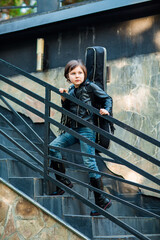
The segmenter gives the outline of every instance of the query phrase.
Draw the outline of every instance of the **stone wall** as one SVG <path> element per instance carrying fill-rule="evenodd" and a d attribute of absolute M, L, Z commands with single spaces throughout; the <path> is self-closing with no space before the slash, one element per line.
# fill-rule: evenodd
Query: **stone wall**
<path fill-rule="evenodd" d="M 0 178 L 0 239 L 3 240 L 7 239 L 10 240 L 23 240 L 27 239 L 34 240 L 74 240 L 87 239 L 77 232 L 72 229 L 68 227 L 56 217 L 48 214 L 36 205 L 35 205 L 30 201 L 26 199 L 20 195 L 3 183 Z"/>
<path fill-rule="evenodd" d="M 160 53 L 158 52 L 154 54 L 144 55 L 136 57 L 119 59 L 119 61 L 108 62 L 111 69 L 110 84 L 108 84 L 108 93 L 113 97 L 114 103 L 114 117 L 140 131 L 160 141 L 160 69 Z M 157 166 L 129 151 L 117 145 L 112 143 L 110 150 L 144 170 L 154 175 L 155 177 L 160 178 L 160 170 Z M 115 136 L 116 136 L 139 149 L 160 160 L 160 149 L 140 138 L 116 126 Z M 118 165 L 107 163 L 109 169 L 118 174 L 123 176 L 126 179 L 157 188 L 159 187 L 136 173 Z M 147 194 L 152 194 L 147 191 L 143 191 Z"/>

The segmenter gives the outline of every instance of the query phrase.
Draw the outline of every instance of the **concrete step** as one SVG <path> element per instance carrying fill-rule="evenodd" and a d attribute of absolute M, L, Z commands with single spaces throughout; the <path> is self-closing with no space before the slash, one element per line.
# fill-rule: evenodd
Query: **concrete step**
<path fill-rule="evenodd" d="M 79 200 L 69 196 L 64 198 L 64 214 L 79 215 L 90 215 L 90 213 L 92 209 L 90 208 L 84 204 Z M 106 211 L 116 216 L 134 216 L 138 215 L 138 211 L 136 214 L 136 211 L 132 208 L 125 205 L 116 201 L 112 200 L 112 206 Z M 90 199 L 94 204 L 94 198 Z"/>
<path fill-rule="evenodd" d="M 34 147 L 23 138 L 24 137 L 18 136 L 20 137 L 14 137 L 14 138 L 12 137 L 15 142 L 16 142 L 27 150 L 34 151 L 36 151 Z M 6 136 L 1 135 L 0 143 L 3 145 L 8 147 L 9 148 L 15 148 L 16 146 L 15 144 L 5 137 Z M 40 151 L 42 148 L 42 144 L 40 144 L 36 142 L 33 143 L 38 147 L 39 147 Z"/>
<path fill-rule="evenodd" d="M 139 239 L 132 235 L 117 235 L 115 236 L 105 236 L 93 237 L 93 240 L 137 240 Z M 152 240 L 159 240 L 160 238 L 160 234 L 145 234 L 145 236 Z"/>
<path fill-rule="evenodd" d="M 38 195 L 42 195 L 42 190 L 43 182 L 42 178 L 25 177 L 21 178 L 22 177 L 10 177 L 8 180 L 10 184 L 11 184 L 29 196 L 29 197 L 34 198 Z"/>
<path fill-rule="evenodd" d="M 21 135 L 17 133 L 14 129 L 9 126 L 1 126 L 0 129 L 2 129 L 6 134 L 12 138 L 19 138 L 20 136 Z"/>
<path fill-rule="evenodd" d="M 80 215 L 65 215 L 64 218 L 65 221 L 72 226 L 78 230 L 91 239 L 93 239 L 93 230 L 92 217 L 85 215 L 84 216 Z"/>
<path fill-rule="evenodd" d="M 73 169 L 72 167 L 70 168 L 66 168 L 66 175 L 70 175 L 68 176 L 73 177 L 77 179 L 86 183 L 89 183 L 89 177 L 88 172 L 81 170 L 77 169 Z"/>
<path fill-rule="evenodd" d="M 13 160 L 11 161 L 10 161 L 8 165 L 9 165 L 9 176 L 12 177 L 34 177 L 32 178 L 37 177 L 41 177 L 40 173 L 36 171 L 35 171 L 28 167 L 24 164 L 18 161 L 14 160 Z"/>
<path fill-rule="evenodd" d="M 120 220 L 144 234 L 160 234 L 160 221 L 157 219 L 150 217 L 129 217 L 123 216 L 125 217 L 118 217 Z M 112 222 L 108 219 L 107 219 L 102 216 L 98 216 L 100 217 L 95 217 L 93 221 L 93 236 L 98 236 L 117 235 L 127 235 L 128 233 L 127 231 L 121 228 L 117 225 Z"/>
<path fill-rule="evenodd" d="M 73 169 L 72 167 L 70 168 L 66 168 L 66 174 L 69 176 L 73 177 L 78 180 L 82 181 L 88 184 L 90 183 L 89 175 L 88 172 L 84 171 L 85 170 Z M 112 180 L 112 179 L 103 177 L 102 180 L 104 184 L 105 182 L 104 189 L 107 193 L 113 194 L 116 193 L 112 190 L 114 182 L 116 182 Z"/>
<path fill-rule="evenodd" d="M 33 170 L 17 160 L 13 159 L 10 156 L 10 159 L 6 158 L 2 159 L 0 159 L 0 176 L 7 181 L 9 177 L 41 177 L 40 173 L 36 171 Z"/>
<path fill-rule="evenodd" d="M 76 177 L 76 179 L 81 180 L 82 180 L 87 183 L 89 183 L 90 182 L 89 177 L 89 176 L 88 172 L 87 172 L 83 170 L 77 169 L 70 167 L 72 168 L 66 168 L 66 174 L 67 174 L 72 177 Z M 104 187 L 114 187 L 112 186 L 114 182 L 115 184 L 115 180 L 110 179 L 112 178 L 102 177 L 102 179 Z M 83 163 L 82 166 L 84 166 Z"/>
<path fill-rule="evenodd" d="M 63 219 L 63 197 L 61 196 L 54 197 L 52 196 L 45 195 L 43 196 L 37 196 L 34 198 L 35 200 L 36 201 L 48 210 L 53 213 L 59 217 Z"/>
<path fill-rule="evenodd" d="M 76 214 L 76 210 L 73 210 L 74 208 L 79 209 L 77 207 L 79 203 L 81 210 L 82 213 L 88 212 L 86 210 L 87 206 L 83 205 L 83 204 L 68 193 L 65 190 L 65 193 L 63 195 L 57 196 L 52 195 L 52 194 L 56 189 L 56 187 L 54 183 L 49 182 L 48 185 L 48 193 L 51 195 L 39 195 L 35 196 L 35 200 L 38 202 L 50 211 L 54 213 L 58 214 L 58 216 L 62 218 L 64 214 L 68 213 L 67 212 L 71 212 L 75 211 Z M 87 189 L 80 187 L 77 183 L 71 182 L 73 183 L 73 187 L 72 189 L 77 192 L 84 196 L 86 198 L 91 200 L 92 199 L 93 201 L 93 195 L 92 197 L 91 192 Z M 68 205 L 69 200 L 67 199 L 72 199 L 70 202 L 74 205 Z M 59 211 L 58 213 L 58 209 L 61 209 L 60 213 Z M 67 210 L 68 207 L 68 211 Z"/>
<path fill-rule="evenodd" d="M 105 239 L 104 236 L 108 236 L 110 240 L 111 235 L 115 239 L 120 239 L 122 238 L 117 238 L 117 236 L 128 236 L 128 232 L 112 222 L 108 219 L 106 219 L 102 216 L 95 217 L 91 217 L 86 215 L 85 216 L 79 215 L 65 215 L 64 218 L 67 222 L 78 230 L 82 232 L 87 236 L 92 239 L 102 239 L 100 238 Z M 150 235 L 156 234 L 157 237 L 160 233 L 160 221 L 154 218 L 130 217 L 118 217 L 120 220 L 126 223 L 139 231 L 143 234 L 152 234 Z"/>
<path fill-rule="evenodd" d="M 92 209 L 86 205 L 84 204 L 79 200 L 72 196 L 66 192 L 65 193 L 63 196 L 52 196 L 54 195 L 49 196 L 45 196 L 45 199 L 49 198 L 48 199 L 47 201 L 50 202 L 48 206 L 46 204 L 45 206 L 48 210 L 53 211 L 49 209 L 50 204 L 51 205 L 55 205 L 55 202 L 57 202 L 57 198 L 63 197 L 63 214 L 66 215 L 70 214 L 71 215 L 87 215 L 89 216 Z M 123 204 L 113 200 L 112 203 L 112 207 L 107 210 L 107 211 L 115 216 L 137 216 L 140 214 L 133 209 L 133 208 L 126 206 Z M 78 192 L 82 195 L 87 199 L 94 203 L 94 200 L 93 193 L 87 192 L 87 189 L 83 189 L 86 191 L 82 192 Z M 80 189 L 76 184 L 77 183 L 73 183 L 74 185 L 73 190 L 77 191 L 77 188 Z M 36 196 L 37 201 L 39 202 L 39 198 L 41 202 L 43 198 L 43 196 Z"/>
<path fill-rule="evenodd" d="M 8 135 L 13 138 L 19 138 L 20 136 L 20 134 L 11 127 L 8 125 L 2 123 L 2 126 L 0 123 L 0 129 L 1 129 Z M 32 134 L 31 130 L 29 130 L 26 126 L 22 125 L 20 126 L 16 126 L 20 132 L 21 132 L 31 140 L 31 141 L 35 142 L 39 142 L 39 141 L 34 134 Z M 15 124 L 13 123 L 12 123 L 13 125 Z M 51 139 L 53 139 L 52 136 Z"/>
<path fill-rule="evenodd" d="M 10 161 L 5 159 L 5 158 L 3 159 L 1 159 L 0 162 L 0 177 L 7 181 L 8 181 L 9 176 L 9 172 L 8 161 Z"/>
<path fill-rule="evenodd" d="M 34 163 L 34 160 L 20 149 L 16 147 L 8 147 L 8 149 L 12 151 L 21 157 L 29 161 L 30 162 Z M 43 163 L 43 157 L 41 155 L 34 151 L 28 151 L 28 152 L 38 159 L 40 161 Z M 4 152 L 2 152 L 0 158 L 4 158 L 2 159 L 6 158 L 9 159 L 13 159 L 13 157 L 8 154 Z"/>
<path fill-rule="evenodd" d="M 63 196 L 51 196 L 47 195 L 41 196 L 36 196 L 35 199 L 36 201 L 55 214 L 55 211 L 58 216 L 62 218 L 69 213 L 75 212 L 73 214 L 73 215 L 76 214 L 81 213 L 81 215 L 89 214 L 91 210 L 89 207 L 81 203 L 79 205 L 79 201 L 67 193 L 63 194 Z M 73 199 L 72 203 L 74 204 L 72 205 L 67 205 L 68 201 L 67 198 L 71 198 Z M 61 209 L 60 213 L 59 211 L 58 213 L 58 209 Z"/>
<path fill-rule="evenodd" d="M 0 119 L 0 128 L 10 128 L 11 130 L 11 128 L 7 122 L 1 118 Z M 7 116 L 7 121 L 8 119 L 11 123 L 12 121 L 12 116 Z"/>

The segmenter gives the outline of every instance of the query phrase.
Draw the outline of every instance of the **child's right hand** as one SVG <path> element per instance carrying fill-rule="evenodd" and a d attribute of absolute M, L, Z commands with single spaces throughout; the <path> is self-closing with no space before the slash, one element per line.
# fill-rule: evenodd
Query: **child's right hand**
<path fill-rule="evenodd" d="M 59 91 L 61 93 L 65 93 L 63 92 L 68 93 L 68 90 L 63 88 L 60 88 Z M 62 101 L 65 101 L 67 99 L 65 97 L 61 96 Z"/>
<path fill-rule="evenodd" d="M 61 93 L 65 93 L 63 92 L 68 93 L 68 90 L 63 88 L 59 88 L 59 92 Z"/>

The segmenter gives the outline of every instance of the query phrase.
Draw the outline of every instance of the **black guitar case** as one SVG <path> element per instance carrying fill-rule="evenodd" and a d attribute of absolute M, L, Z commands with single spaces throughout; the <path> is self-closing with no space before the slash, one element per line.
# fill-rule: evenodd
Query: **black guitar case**
<path fill-rule="evenodd" d="M 103 47 L 97 46 L 93 46 L 95 47 L 89 47 L 86 49 L 85 58 L 85 62 L 87 70 L 87 78 L 91 81 L 92 81 L 100 87 L 105 91 L 107 90 L 107 86 L 106 81 L 107 83 L 106 74 L 106 60 L 107 58 L 106 53 L 106 49 Z M 95 114 L 94 121 L 95 125 L 101 128 L 110 133 L 114 134 L 114 127 L 112 123 L 96 115 Z M 96 136 L 96 143 L 97 143 L 107 149 L 109 149 L 110 143 L 110 139 L 107 138 L 97 133 Z M 98 108 L 99 109 L 102 107 L 96 103 L 92 103 L 94 107 Z"/>

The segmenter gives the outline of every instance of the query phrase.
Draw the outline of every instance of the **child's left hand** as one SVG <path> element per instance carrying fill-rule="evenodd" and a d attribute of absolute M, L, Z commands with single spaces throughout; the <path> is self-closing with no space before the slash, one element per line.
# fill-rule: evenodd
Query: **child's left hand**
<path fill-rule="evenodd" d="M 108 111 L 106 109 L 102 108 L 101 108 L 99 112 L 101 115 L 110 115 Z"/>

